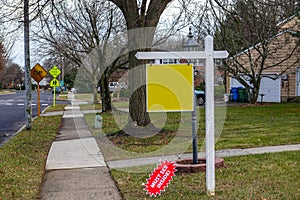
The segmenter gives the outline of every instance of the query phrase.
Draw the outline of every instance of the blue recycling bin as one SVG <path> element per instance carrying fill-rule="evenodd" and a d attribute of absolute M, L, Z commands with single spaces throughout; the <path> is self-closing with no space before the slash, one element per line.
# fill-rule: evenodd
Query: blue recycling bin
<path fill-rule="evenodd" d="M 239 98 L 238 88 L 239 89 L 238 87 L 232 87 L 230 91 L 232 99 L 232 101 L 237 102 L 238 102 Z"/>

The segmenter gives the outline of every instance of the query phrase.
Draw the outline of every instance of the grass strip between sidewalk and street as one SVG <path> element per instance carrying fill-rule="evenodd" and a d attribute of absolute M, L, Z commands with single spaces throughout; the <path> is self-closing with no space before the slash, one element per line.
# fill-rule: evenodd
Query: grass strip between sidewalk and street
<path fill-rule="evenodd" d="M 204 199 L 253 199 L 280 199 L 291 200 L 300 199 L 300 192 L 299 188 L 300 182 L 300 152 L 286 152 L 244 156 L 225 158 L 226 168 L 216 169 L 216 192 L 215 197 L 208 197 L 206 194 L 206 186 L 205 173 L 201 172 L 192 174 L 176 174 L 166 191 L 156 198 L 163 200 L 176 199 L 193 200 Z M 118 187 L 126 200 L 152 199 L 145 193 L 143 184 L 148 179 L 150 174 L 156 166 L 150 165 L 142 167 L 145 172 L 141 173 L 128 173 L 125 169 L 119 170 L 111 170 L 113 177 L 117 183 Z M 127 170 L 134 171 L 140 171 L 141 167 L 136 167 Z"/>
<path fill-rule="evenodd" d="M 48 153 L 53 141 L 56 137 L 58 128 L 61 124 L 61 116 L 53 116 L 51 117 L 40 117 L 34 120 L 32 126 L 32 131 L 24 130 L 15 136 L 0 148 L 0 200 L 27 200 L 38 199 L 43 174 Z"/>
<path fill-rule="evenodd" d="M 64 109 L 66 106 L 66 104 L 56 104 L 55 106 L 51 105 L 51 106 L 47 108 L 45 112 L 51 112 L 64 111 Z"/>

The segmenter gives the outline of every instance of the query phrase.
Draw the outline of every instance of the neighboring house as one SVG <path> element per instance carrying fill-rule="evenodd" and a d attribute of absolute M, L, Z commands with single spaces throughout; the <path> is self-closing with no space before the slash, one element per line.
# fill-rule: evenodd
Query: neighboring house
<path fill-rule="evenodd" d="M 300 100 L 300 47 L 295 45 L 299 39 L 293 36 L 293 33 L 300 30 L 300 21 L 297 16 L 293 16 L 277 25 L 281 28 L 280 29 L 279 33 L 270 39 L 268 47 L 270 50 L 275 49 L 272 55 L 268 56 L 265 62 L 265 66 L 271 66 L 275 63 L 277 65 L 264 70 L 262 74 L 270 76 L 277 79 L 275 80 L 265 77 L 261 80 L 261 84 L 259 94 L 263 94 L 263 102 L 278 102 L 287 101 Z M 250 54 L 253 60 L 259 60 L 257 51 L 252 47 L 236 55 L 239 61 L 245 66 L 249 66 L 249 58 L 246 54 L 250 52 Z M 242 86 L 242 84 L 235 79 L 227 76 L 227 92 L 230 93 L 230 88 Z M 286 55 L 290 54 L 290 53 L 293 48 L 295 50 L 291 57 L 283 62 L 281 62 Z M 246 82 L 250 85 L 250 81 L 245 77 Z M 254 46 L 256 47 L 260 47 L 260 43 Z M 257 101 L 262 100 L 259 95 Z"/>

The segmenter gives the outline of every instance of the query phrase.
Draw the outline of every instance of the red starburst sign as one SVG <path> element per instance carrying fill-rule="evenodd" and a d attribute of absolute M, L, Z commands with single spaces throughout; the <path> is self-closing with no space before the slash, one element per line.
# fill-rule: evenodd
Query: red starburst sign
<path fill-rule="evenodd" d="M 175 163 L 171 161 L 166 161 L 162 162 L 161 160 L 161 162 L 157 167 L 150 175 L 148 179 L 146 184 L 144 184 L 145 188 L 143 189 L 151 196 L 149 197 L 160 195 L 162 191 L 165 191 L 165 188 L 168 187 L 169 184 L 175 175 L 176 170 L 175 167 Z"/>

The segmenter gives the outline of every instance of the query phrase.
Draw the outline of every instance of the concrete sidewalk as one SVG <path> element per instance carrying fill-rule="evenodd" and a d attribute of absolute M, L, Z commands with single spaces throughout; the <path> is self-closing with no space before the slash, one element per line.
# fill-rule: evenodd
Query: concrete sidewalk
<path fill-rule="evenodd" d="M 247 155 L 259 154 L 272 153 L 288 151 L 300 151 L 300 144 L 295 144 L 297 145 L 285 145 L 277 146 L 261 147 L 257 148 L 239 149 L 232 149 L 220 150 L 215 152 L 216 157 L 222 157 L 220 158 L 229 157 Z M 160 163 L 160 160 L 170 160 L 175 161 L 179 159 L 193 158 L 193 154 L 179 154 L 175 155 L 160 156 L 141 158 L 121 160 L 119 160 L 106 162 L 110 169 L 111 168 L 115 168 L 114 169 L 130 167 L 138 166 L 142 166 L 152 164 L 156 164 Z M 198 158 L 205 157 L 205 153 L 203 152 L 198 152 Z"/>
<path fill-rule="evenodd" d="M 46 172 L 43 178 L 43 183 L 40 195 L 41 200 L 84 200 L 88 199 L 103 200 L 118 200 L 122 198 L 110 174 L 100 150 L 85 121 L 83 115 L 76 103 L 76 105 L 67 106 L 64 111 L 62 120 L 63 126 L 59 131 L 57 138 L 53 143 L 49 152 L 46 164 Z"/>

